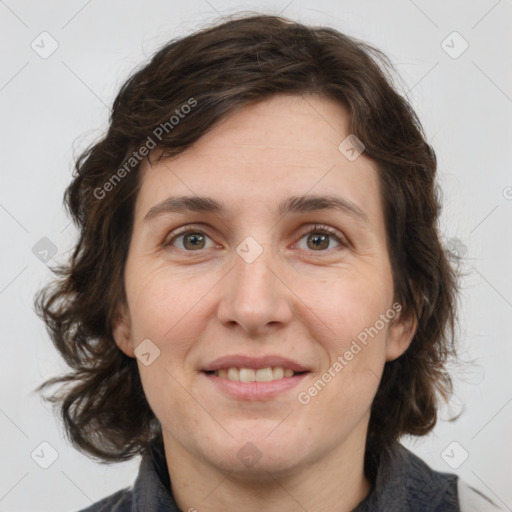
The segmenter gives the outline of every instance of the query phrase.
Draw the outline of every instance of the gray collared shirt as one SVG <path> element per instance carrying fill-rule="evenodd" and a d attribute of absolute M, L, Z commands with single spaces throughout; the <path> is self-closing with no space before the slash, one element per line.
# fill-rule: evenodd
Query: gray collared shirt
<path fill-rule="evenodd" d="M 423 461 L 400 444 L 396 444 L 381 456 L 373 486 L 368 496 L 352 512 L 493 512 L 501 510 L 477 491 L 460 481 L 457 475 L 434 471 Z M 80 512 L 189 512 L 178 508 L 171 492 L 170 481 L 162 443 L 154 443 L 142 459 L 138 476 L 133 486 L 118 492 L 92 505 Z"/>

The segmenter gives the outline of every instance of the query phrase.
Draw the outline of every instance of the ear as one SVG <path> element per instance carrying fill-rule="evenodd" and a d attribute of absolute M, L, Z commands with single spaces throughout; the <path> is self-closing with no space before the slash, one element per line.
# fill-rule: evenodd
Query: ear
<path fill-rule="evenodd" d="M 118 306 L 113 325 L 113 337 L 118 347 L 129 357 L 135 357 L 133 344 L 131 334 L 131 321 L 127 305 L 123 304 Z"/>
<path fill-rule="evenodd" d="M 410 345 L 413 339 L 417 329 L 417 320 L 413 313 L 405 318 L 402 313 L 402 309 L 400 304 L 400 309 L 396 316 L 393 319 L 389 329 L 386 350 L 386 361 L 388 362 L 396 359 L 406 352 Z"/>

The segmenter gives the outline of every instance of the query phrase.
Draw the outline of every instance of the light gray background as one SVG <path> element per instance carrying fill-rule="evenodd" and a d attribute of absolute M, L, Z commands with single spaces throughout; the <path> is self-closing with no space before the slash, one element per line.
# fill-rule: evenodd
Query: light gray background
<path fill-rule="evenodd" d="M 512 510 L 512 381 L 511 377 L 512 255 L 512 98 L 512 0 L 450 1 L 399 0 L 391 1 L 279 0 L 245 4 L 223 0 L 145 1 L 54 0 L 48 1 L 0 0 L 0 41 L 2 52 L 0 71 L 1 147 L 0 219 L 2 244 L 0 274 L 1 342 L 0 371 L 0 422 L 2 451 L 0 457 L 0 511 L 73 511 L 133 482 L 139 461 L 109 466 L 97 464 L 69 447 L 51 410 L 33 391 L 43 380 L 65 369 L 32 307 L 33 293 L 51 277 L 48 267 L 33 254 L 32 247 L 45 236 L 59 249 L 50 264 L 65 260 L 76 234 L 62 207 L 62 194 L 70 179 L 72 156 L 101 135 L 107 124 L 110 104 L 128 74 L 171 37 L 186 34 L 219 16 L 245 10 L 282 14 L 310 24 L 327 24 L 376 45 L 391 57 L 403 79 L 402 89 L 412 101 L 437 152 L 444 199 L 442 228 L 443 238 L 465 256 L 460 336 L 462 358 L 475 361 L 471 366 L 455 367 L 456 397 L 431 436 L 404 442 L 436 469 L 455 472 L 494 499 L 506 510 Z M 43 470 L 30 456 L 43 440 L 50 444 L 59 456 L 49 468 Z M 60 46 L 47 60 L 31 49 L 31 42 L 49 49 L 49 38 L 41 42 L 43 30 L 49 32 Z M 51 463 L 51 449 L 44 445 L 36 450 L 38 463 Z M 452 58 L 465 43 L 451 32 L 457 31 L 470 46 L 459 58 Z M 446 421 L 450 414 L 460 412 L 462 403 L 465 409 L 457 422 Z M 469 457 L 456 469 L 449 467 L 462 461 L 466 451 Z"/>

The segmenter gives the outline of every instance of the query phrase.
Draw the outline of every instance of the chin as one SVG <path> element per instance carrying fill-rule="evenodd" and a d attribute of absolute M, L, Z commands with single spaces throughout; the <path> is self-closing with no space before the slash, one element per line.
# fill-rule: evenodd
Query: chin
<path fill-rule="evenodd" d="M 264 482 L 275 479 L 282 479 L 292 474 L 300 468 L 302 460 L 300 460 L 294 455 L 290 456 L 287 454 L 273 454 L 273 456 L 263 454 L 257 462 L 253 463 L 249 462 L 242 464 L 238 458 L 225 460 L 217 460 L 215 466 L 222 471 L 231 473 L 230 478 L 250 482 L 259 481 Z"/>
<path fill-rule="evenodd" d="M 286 476 L 305 463 L 305 441 L 295 440 L 290 436 L 280 436 L 276 433 L 267 434 L 272 431 L 266 428 L 260 430 L 260 435 L 255 434 L 253 427 L 251 435 L 237 435 L 226 444 L 226 437 L 222 440 L 212 452 L 212 443 L 207 447 L 201 447 L 205 450 L 202 455 L 209 459 L 208 462 L 224 472 L 233 472 L 236 478 L 268 480 L 271 476 L 276 478 Z"/>

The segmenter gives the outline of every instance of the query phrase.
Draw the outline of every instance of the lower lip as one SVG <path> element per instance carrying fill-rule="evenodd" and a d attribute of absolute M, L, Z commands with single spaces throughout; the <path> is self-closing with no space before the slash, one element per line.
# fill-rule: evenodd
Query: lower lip
<path fill-rule="evenodd" d="M 207 379 L 222 392 L 231 397 L 244 400 L 263 400 L 275 397 L 283 392 L 291 389 L 299 384 L 309 373 L 298 374 L 291 377 L 286 377 L 274 381 L 262 382 L 244 382 L 234 381 L 203 372 L 202 373 Z"/>

